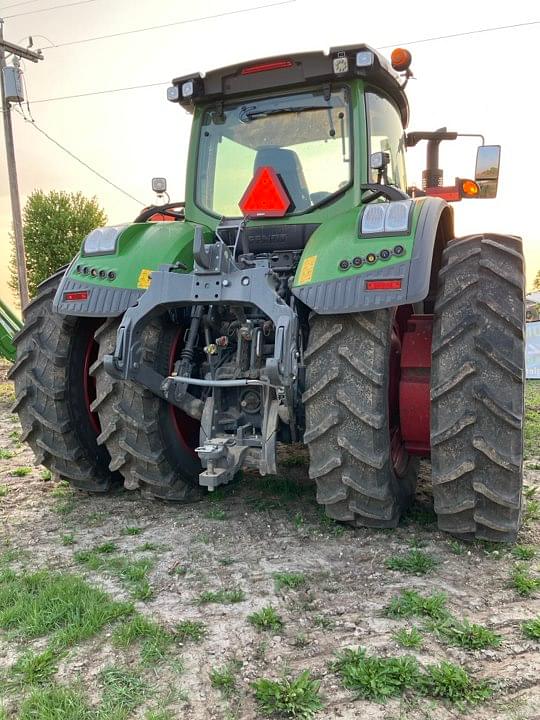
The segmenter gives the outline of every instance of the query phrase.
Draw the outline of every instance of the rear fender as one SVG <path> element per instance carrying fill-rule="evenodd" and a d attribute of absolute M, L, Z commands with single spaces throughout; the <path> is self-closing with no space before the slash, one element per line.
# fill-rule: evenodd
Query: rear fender
<path fill-rule="evenodd" d="M 163 264 L 182 263 L 190 272 L 193 267 L 193 241 L 195 225 L 188 222 L 150 222 L 128 225 L 119 233 L 115 253 L 85 256 L 83 248 L 68 267 L 60 284 L 53 303 L 54 311 L 64 315 L 99 317 L 120 316 L 135 303 L 150 283 L 151 272 Z M 204 227 L 203 234 L 205 241 L 211 240 L 212 232 Z M 83 299 L 69 300 L 70 293 L 83 293 Z"/>
<path fill-rule="evenodd" d="M 310 238 L 304 250 L 293 284 L 293 294 L 308 307 L 319 314 L 351 313 L 420 302 L 428 297 L 435 282 L 445 244 L 453 237 L 453 209 L 440 198 L 425 197 L 412 200 L 408 230 L 402 233 L 364 235 L 360 232 L 363 208 L 358 208 L 319 227 Z M 399 280 L 401 288 L 389 290 L 367 290 L 367 280 Z M 380 256 L 383 250 L 389 251 L 389 257 L 385 260 Z M 399 255 L 393 250 L 399 246 L 403 249 Z M 371 254 L 377 258 L 371 263 L 367 262 Z M 361 258 L 358 268 L 354 263 L 355 258 Z"/>

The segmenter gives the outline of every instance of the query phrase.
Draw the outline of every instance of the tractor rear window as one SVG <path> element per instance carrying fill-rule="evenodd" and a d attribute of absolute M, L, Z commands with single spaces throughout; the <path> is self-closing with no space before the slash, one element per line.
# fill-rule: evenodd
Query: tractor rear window
<path fill-rule="evenodd" d="M 197 205 L 216 215 L 230 217 L 240 217 L 239 202 L 258 167 L 271 166 L 280 177 L 292 201 L 290 214 L 302 213 L 349 187 L 352 176 L 350 138 L 350 114 L 346 89 L 341 89 L 325 98 L 323 92 L 307 92 L 209 109 L 204 113 L 199 149 L 196 195 Z"/>

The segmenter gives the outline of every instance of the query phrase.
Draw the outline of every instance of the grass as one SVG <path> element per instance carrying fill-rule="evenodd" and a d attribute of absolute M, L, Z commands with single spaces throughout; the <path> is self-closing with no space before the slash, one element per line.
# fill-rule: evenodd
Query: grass
<path fill-rule="evenodd" d="M 540 520 L 540 500 L 534 498 L 527 500 L 525 506 L 523 522 L 526 526 L 527 525 Z"/>
<path fill-rule="evenodd" d="M 13 451 L 0 448 L 0 460 L 7 460 L 11 459 L 17 454 Z"/>
<path fill-rule="evenodd" d="M 41 480 L 46 482 L 51 480 L 52 478 L 52 474 L 50 470 L 48 469 L 44 469 L 40 474 L 40 478 Z"/>
<path fill-rule="evenodd" d="M 198 599 L 198 604 L 205 604 L 216 603 L 229 604 L 241 602 L 246 598 L 245 594 L 243 590 L 239 588 L 231 588 L 229 589 L 221 589 L 217 591 L 206 591 L 201 594 Z"/>
<path fill-rule="evenodd" d="M 428 624 L 428 628 L 440 639 L 453 646 L 474 650 L 500 646 L 502 641 L 501 636 L 482 625 L 471 623 L 467 620 L 459 620 L 449 615 L 446 619 L 433 620 Z"/>
<path fill-rule="evenodd" d="M 259 611 L 253 613 L 248 616 L 248 621 L 255 627 L 260 630 L 278 632 L 282 629 L 284 624 L 282 618 L 274 608 L 270 606 L 266 606 Z"/>
<path fill-rule="evenodd" d="M 11 668 L 10 673 L 21 685 L 42 685 L 50 682 L 52 678 L 57 672 L 59 655 L 49 648 L 40 653 L 35 653 L 30 651 L 21 656 Z"/>
<path fill-rule="evenodd" d="M 0 484 L 0 497 L 4 497 L 8 495 L 9 490 L 7 485 L 5 484 Z"/>
<path fill-rule="evenodd" d="M 303 573 L 295 572 L 275 572 L 273 575 L 276 592 L 284 588 L 291 589 L 296 589 L 306 584 L 307 580 Z"/>
<path fill-rule="evenodd" d="M 540 641 L 540 615 L 532 620 L 524 622 L 521 626 L 522 632 L 527 638 Z"/>
<path fill-rule="evenodd" d="M 211 685 L 222 693 L 225 697 L 229 697 L 235 693 L 237 689 L 237 677 L 242 665 L 241 661 L 234 659 L 224 665 L 219 667 L 212 667 L 209 674 Z"/>
<path fill-rule="evenodd" d="M 536 550 L 534 546 L 528 545 L 515 545 L 512 549 L 512 555 L 518 559 L 522 561 L 526 561 L 530 560 L 534 558 L 536 554 Z"/>
<path fill-rule="evenodd" d="M 110 541 L 90 550 L 79 550 L 74 553 L 74 559 L 88 569 L 94 571 L 105 571 L 117 576 L 129 586 L 133 596 L 137 599 L 144 600 L 149 599 L 154 594 L 148 580 L 148 574 L 154 565 L 150 559 L 144 558 L 137 560 L 130 560 L 125 557 L 112 555 L 117 548 L 115 544 Z"/>
<path fill-rule="evenodd" d="M 15 468 L 11 473 L 12 476 L 19 477 L 23 477 L 27 476 L 32 472 L 32 468 L 27 466 L 22 466 Z"/>
<path fill-rule="evenodd" d="M 109 666 L 102 671 L 99 676 L 103 689 L 102 701 L 97 714 L 96 720 L 124 720 L 151 694 L 146 684 L 138 673 L 129 669 L 118 666 Z"/>
<path fill-rule="evenodd" d="M 524 597 L 532 597 L 540 587 L 540 578 L 533 577 L 530 573 L 527 567 L 520 563 L 517 563 L 514 567 L 511 577 L 511 585 L 516 591 L 520 595 Z"/>
<path fill-rule="evenodd" d="M 438 563 L 434 558 L 420 550 L 416 549 L 411 549 L 408 554 L 400 557 L 396 557 L 388 558 L 385 562 L 385 566 L 389 569 L 416 575 L 427 575 Z"/>
<path fill-rule="evenodd" d="M 458 540 L 452 540 L 447 543 L 452 553 L 456 555 L 463 555 L 467 550 L 466 545 Z"/>
<path fill-rule="evenodd" d="M 314 679 L 307 670 L 293 678 L 285 678 L 279 681 L 261 678 L 252 683 L 258 705 L 263 714 L 268 715 L 274 714 L 287 718 L 297 718 L 301 720 L 310 720 L 323 706 L 320 694 L 320 682 Z"/>
<path fill-rule="evenodd" d="M 205 623 L 201 621 L 184 620 L 177 623 L 175 630 L 178 640 L 183 643 L 189 641 L 196 642 L 200 642 L 207 636 L 208 632 Z"/>
<path fill-rule="evenodd" d="M 128 526 L 124 528 L 123 528 L 121 532 L 122 535 L 131 536 L 135 536 L 140 535 L 143 531 L 143 529 L 139 527 L 133 526 Z"/>
<path fill-rule="evenodd" d="M 174 636 L 156 623 L 139 614 L 137 614 L 130 620 L 117 627 L 113 634 L 112 639 L 113 644 L 118 647 L 128 647 L 142 640 L 141 657 L 144 663 L 153 663 L 164 659 L 168 652 L 169 647 L 174 641 Z"/>
<path fill-rule="evenodd" d="M 413 658 L 408 656 L 398 657 L 388 657 L 368 656 L 363 648 L 357 649 L 347 649 L 339 653 L 333 667 L 340 677 L 345 687 L 355 692 L 357 697 L 380 702 L 402 694 L 406 690 L 419 689 L 421 681 L 421 674 L 417 661 Z"/>
<path fill-rule="evenodd" d="M 19 720 L 91 720 L 92 714 L 86 700 L 79 689 L 61 686 L 47 686 L 34 689 L 29 696 L 24 699 L 20 707 Z"/>
<path fill-rule="evenodd" d="M 525 406 L 526 410 L 525 414 L 524 435 L 525 457 L 529 457 L 538 455 L 538 439 L 540 436 L 540 382 L 530 380 L 526 382 L 525 391 Z"/>
<path fill-rule="evenodd" d="M 410 630 L 403 628 L 393 634 L 394 639 L 400 646 L 408 648 L 419 649 L 423 646 L 423 637 L 417 628 L 413 628 Z"/>
<path fill-rule="evenodd" d="M 445 594 L 440 593 L 424 596 L 414 590 L 404 590 L 397 596 L 393 598 L 389 604 L 384 610 L 384 614 L 388 617 L 395 619 L 413 617 L 425 617 L 435 619 L 441 618 L 447 614 L 446 605 L 447 598 Z"/>
<path fill-rule="evenodd" d="M 225 511 L 220 508 L 216 507 L 211 507 L 205 515 L 206 518 L 212 520 L 217 520 L 222 521 L 226 519 L 227 515 Z"/>
<path fill-rule="evenodd" d="M 66 573 L 56 573 L 44 571 L 18 575 L 11 571 L 7 570 L 0 574 L 0 628 L 14 631 L 23 638 L 32 638 L 50 635 L 53 648 L 59 649 L 67 647 L 95 635 L 108 624 L 134 612 L 130 603 L 113 601 L 105 592 L 91 586 L 78 576 Z"/>
<path fill-rule="evenodd" d="M 485 683 L 476 683 L 469 675 L 465 669 L 447 661 L 444 661 L 436 665 L 431 665 L 426 668 L 423 684 L 425 692 L 433 697 L 445 699 L 458 705 L 469 704 L 476 704 L 490 698 L 492 694 L 491 688 Z"/>

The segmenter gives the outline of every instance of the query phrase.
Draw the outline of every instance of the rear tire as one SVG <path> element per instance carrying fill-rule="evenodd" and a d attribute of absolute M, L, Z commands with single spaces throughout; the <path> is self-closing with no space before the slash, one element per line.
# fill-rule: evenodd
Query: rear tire
<path fill-rule="evenodd" d="M 393 413 L 389 405 L 389 389 L 394 309 L 386 309 L 369 312 L 338 316 L 313 316 L 306 356 L 307 365 L 306 390 L 303 397 L 306 411 L 306 430 L 304 439 L 310 450 L 310 477 L 317 482 L 317 501 L 325 506 L 327 515 L 337 520 L 360 526 L 387 528 L 396 526 L 402 513 L 414 498 L 416 479 L 416 462 L 403 451 L 398 469 L 394 464 L 391 449 L 390 417 Z"/>
<path fill-rule="evenodd" d="M 24 325 L 14 340 L 17 350 L 17 359 L 10 371 L 10 377 L 14 380 L 16 399 L 13 411 L 18 413 L 22 428 L 22 437 L 34 451 L 36 462 L 45 466 L 62 479 L 68 480 L 74 487 L 88 492 L 101 493 L 108 491 L 116 478 L 108 469 L 110 457 L 105 447 L 98 447 L 97 440 L 99 429 L 97 418 L 90 413 L 90 405 L 93 393 L 89 385 L 88 368 L 93 355 L 97 350 L 94 345 L 93 337 L 96 326 L 101 320 L 64 316 L 53 313 L 52 302 L 63 273 L 59 273 L 41 284 L 35 297 L 24 312 Z"/>
<path fill-rule="evenodd" d="M 114 351 L 119 320 L 111 318 L 99 330 L 99 356 L 92 369 L 96 382 L 97 397 L 93 407 L 98 413 L 103 430 L 98 441 L 106 446 L 110 454 L 110 470 L 121 472 L 126 489 L 140 488 L 143 496 L 179 502 L 194 502 L 202 496 L 203 490 L 198 483 L 198 476 L 201 470 L 197 457 L 180 436 L 177 423 L 183 420 L 182 431 L 188 429 L 192 444 L 198 445 L 198 425 L 190 418 L 178 418 L 173 407 L 143 387 L 131 382 L 113 380 L 103 368 L 103 356 Z M 140 337 L 143 361 L 166 376 L 171 369 L 171 364 L 182 328 L 165 319 L 157 318 L 146 327 Z"/>
<path fill-rule="evenodd" d="M 512 236 L 480 235 L 451 241 L 444 252 L 435 311 L 433 343 L 431 432 L 433 487 L 434 500 L 440 529 L 462 538 L 506 542 L 515 541 L 521 518 L 524 397 L 524 265 L 521 239 Z"/>

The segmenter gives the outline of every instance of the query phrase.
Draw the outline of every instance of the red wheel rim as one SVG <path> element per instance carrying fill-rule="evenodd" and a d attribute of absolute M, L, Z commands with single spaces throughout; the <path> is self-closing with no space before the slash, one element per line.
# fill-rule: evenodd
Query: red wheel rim
<path fill-rule="evenodd" d="M 97 327 L 92 327 L 89 332 L 89 335 L 84 355 L 83 368 L 83 390 L 85 402 L 91 425 L 97 435 L 101 434 L 101 428 L 97 412 L 93 412 L 91 407 L 97 396 L 96 385 L 96 379 L 90 374 L 90 370 L 93 364 L 98 358 L 99 346 L 94 337 L 94 333 Z"/>
<path fill-rule="evenodd" d="M 183 447 L 187 449 L 196 460 L 198 457 L 194 450 L 199 444 L 200 423 L 177 407 L 169 403 L 169 412 L 172 424 L 179 441 Z M 179 358 L 184 344 L 185 328 L 180 328 L 171 345 L 168 368 L 169 373 L 173 372 L 175 363 Z"/>
<path fill-rule="evenodd" d="M 390 344 L 389 377 L 388 402 L 389 412 L 390 453 L 394 472 L 398 477 L 402 477 L 406 470 L 408 461 L 408 454 L 404 445 L 400 425 L 400 415 L 399 392 L 400 388 L 402 339 L 407 320 L 411 313 L 410 309 L 406 307 L 400 307 L 394 315 L 392 326 Z"/>

